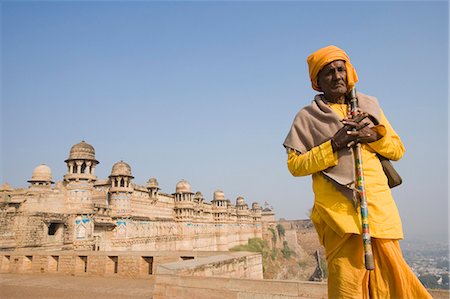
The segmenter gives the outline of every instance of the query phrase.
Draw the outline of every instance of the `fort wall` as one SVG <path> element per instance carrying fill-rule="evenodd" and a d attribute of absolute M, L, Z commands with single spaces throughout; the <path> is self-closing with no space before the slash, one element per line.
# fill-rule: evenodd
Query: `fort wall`
<path fill-rule="evenodd" d="M 49 273 L 65 275 L 90 276 L 107 276 L 144 278 L 155 274 L 160 265 L 163 273 L 180 274 L 186 274 L 200 276 L 209 273 L 223 277 L 235 276 L 240 277 L 262 278 L 262 263 L 260 254 L 239 252 L 183 251 L 140 251 L 128 252 L 112 251 L 104 252 L 82 251 L 40 251 L 8 252 L 2 251 L 0 255 L 0 273 L 21 273 L 28 274 Z"/>
<path fill-rule="evenodd" d="M 262 238 L 262 230 L 275 222 L 273 210 L 267 207 L 263 210 L 255 201 L 250 208 L 243 197 L 237 197 L 235 206 L 225 196 L 223 191 L 217 189 L 208 203 L 200 191 L 193 192 L 190 184 L 184 179 L 176 184 L 174 194 L 162 193 L 155 178 L 150 178 L 145 186 L 134 184 L 131 167 L 121 160 L 112 166 L 111 174 L 105 179 L 99 179 L 93 174 L 98 162 L 95 157 L 95 149 L 84 141 L 72 146 L 67 161 L 67 172 L 61 181 L 53 182 L 50 168 L 44 164 L 37 166 L 33 172 L 27 188 L 13 188 L 7 184 L 0 185 L 0 250 L 26 251 L 31 250 L 131 251 L 152 250 L 197 250 L 206 251 L 215 250 L 224 251 L 237 245 L 246 244 L 249 238 Z"/>

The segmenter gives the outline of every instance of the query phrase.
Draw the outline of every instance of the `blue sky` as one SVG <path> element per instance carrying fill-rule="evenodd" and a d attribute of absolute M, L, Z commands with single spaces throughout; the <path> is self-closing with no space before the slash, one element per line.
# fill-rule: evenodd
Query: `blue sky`
<path fill-rule="evenodd" d="M 25 187 L 34 167 L 44 162 L 52 168 L 54 180 L 61 180 L 66 170 L 65 161 L 72 145 L 84 140 L 94 146 L 99 164 L 95 172 L 99 178 L 107 178 L 115 162 L 122 160 L 131 165 L 136 184 L 145 184 L 150 177 L 157 177 L 163 192 L 172 193 L 178 180 L 187 179 L 195 191 L 200 191 L 211 201 L 214 190 L 221 188 L 232 202 L 240 195 L 249 203 L 267 201 L 275 208 L 278 218 L 303 219 L 313 204 L 310 177 L 292 178 L 286 167 L 286 157 L 282 144 L 296 112 L 311 101 L 315 93 L 310 87 L 306 59 L 316 49 L 333 43 L 346 50 L 361 79 L 356 88 L 365 93 L 376 96 L 389 120 L 401 137 L 407 149 L 404 159 L 395 163 L 405 182 L 393 191 L 403 222 L 406 237 L 448 238 L 448 2 L 256 2 L 107 2 L 5 2 L 1 4 L 1 64 L 2 77 L 1 110 L 1 167 L 0 182 L 7 182 L 16 187 Z"/>

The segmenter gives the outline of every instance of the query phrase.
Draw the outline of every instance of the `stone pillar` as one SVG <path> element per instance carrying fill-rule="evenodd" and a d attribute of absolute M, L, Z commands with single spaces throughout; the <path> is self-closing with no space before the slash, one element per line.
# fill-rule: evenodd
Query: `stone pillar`
<path fill-rule="evenodd" d="M 86 166 L 85 173 L 90 174 L 91 171 L 90 170 L 92 163 L 91 161 L 87 161 L 86 164 Z"/>
<path fill-rule="evenodd" d="M 81 174 L 81 166 L 83 162 L 84 161 L 75 161 L 76 165 L 77 174 Z"/>

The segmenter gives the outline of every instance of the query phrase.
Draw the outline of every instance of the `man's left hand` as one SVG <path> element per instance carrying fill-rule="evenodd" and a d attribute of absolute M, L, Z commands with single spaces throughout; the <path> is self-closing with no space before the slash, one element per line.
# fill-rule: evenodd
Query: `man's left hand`
<path fill-rule="evenodd" d="M 346 117 L 342 122 L 345 125 L 349 125 L 356 129 L 353 135 L 357 137 L 356 141 L 359 143 L 370 143 L 378 140 L 382 137 L 376 130 L 371 129 L 373 128 L 368 127 L 369 123 L 362 121 L 368 117 L 368 113 L 358 113 L 357 115 L 351 116 Z M 354 141 L 353 144 L 349 144 L 349 146 L 354 146 Z"/>

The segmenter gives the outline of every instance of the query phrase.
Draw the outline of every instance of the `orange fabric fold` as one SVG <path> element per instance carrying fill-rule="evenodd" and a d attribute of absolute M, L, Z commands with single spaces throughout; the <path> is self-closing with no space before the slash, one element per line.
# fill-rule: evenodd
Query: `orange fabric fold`
<path fill-rule="evenodd" d="M 340 236 L 333 231 L 329 226 L 323 224 L 318 226 L 315 222 L 316 228 L 321 232 L 326 252 L 326 256 L 328 264 L 328 298 L 365 299 L 373 298 L 382 299 L 401 299 L 408 298 L 433 299 L 429 293 L 412 271 L 404 259 L 402 255 L 398 240 L 372 238 L 372 248 L 374 256 L 375 266 L 375 270 L 371 271 L 366 270 L 364 264 L 364 258 L 363 241 L 361 236 L 356 234 L 347 234 Z"/>

